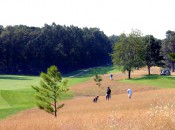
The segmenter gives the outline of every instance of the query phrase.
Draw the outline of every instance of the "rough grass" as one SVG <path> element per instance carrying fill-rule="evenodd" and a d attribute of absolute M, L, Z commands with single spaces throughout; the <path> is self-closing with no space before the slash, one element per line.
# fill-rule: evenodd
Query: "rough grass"
<path fill-rule="evenodd" d="M 174 117 L 175 109 L 175 105 L 173 101 L 175 98 L 175 89 L 167 89 L 165 90 L 159 90 L 140 92 L 135 92 L 131 100 L 127 98 L 127 94 L 113 95 L 111 101 L 106 101 L 104 96 L 100 96 L 100 99 L 98 103 L 92 103 L 92 97 L 77 98 L 68 101 L 64 101 L 65 107 L 59 110 L 58 117 L 56 118 L 52 115 L 38 109 L 34 108 L 30 110 L 24 111 L 16 115 L 10 117 L 4 120 L 0 120 L 0 129 L 7 130 L 13 129 L 14 130 L 26 130 L 30 129 L 31 130 L 42 129 L 46 130 L 49 129 L 53 130 L 57 129 L 62 130 L 116 130 L 120 129 L 121 130 L 173 130 L 175 127 L 175 115 Z"/>

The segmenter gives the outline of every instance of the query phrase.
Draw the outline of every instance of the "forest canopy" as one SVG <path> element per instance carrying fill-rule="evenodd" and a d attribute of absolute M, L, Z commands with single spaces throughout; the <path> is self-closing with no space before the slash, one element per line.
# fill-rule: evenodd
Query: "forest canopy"
<path fill-rule="evenodd" d="M 38 75 L 41 71 L 45 71 L 48 67 L 52 65 L 56 65 L 59 69 L 61 73 L 67 73 L 74 70 L 84 68 L 96 66 L 103 65 L 111 63 L 111 59 L 109 55 L 112 51 L 112 43 L 108 37 L 104 33 L 104 32 L 97 28 L 81 28 L 74 26 L 65 26 L 57 25 L 54 23 L 50 25 L 46 24 L 42 27 L 29 27 L 24 25 L 6 26 L 7 27 L 0 26 L 0 72 L 7 74 L 36 74 Z"/>

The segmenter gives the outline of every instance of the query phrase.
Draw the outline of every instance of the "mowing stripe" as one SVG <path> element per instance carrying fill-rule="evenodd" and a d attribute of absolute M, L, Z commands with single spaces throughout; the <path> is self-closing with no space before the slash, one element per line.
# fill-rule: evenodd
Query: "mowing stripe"
<path fill-rule="evenodd" d="M 8 108 L 12 108 L 11 107 L 8 103 L 3 97 L 2 95 L 2 91 L 0 89 L 0 109 Z"/>

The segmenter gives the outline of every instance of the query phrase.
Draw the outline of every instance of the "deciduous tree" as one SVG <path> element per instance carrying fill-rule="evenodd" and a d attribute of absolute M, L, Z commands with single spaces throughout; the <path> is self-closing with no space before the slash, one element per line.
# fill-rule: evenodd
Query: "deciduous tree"
<path fill-rule="evenodd" d="M 134 30 L 127 36 L 126 34 L 122 34 L 119 39 L 117 43 L 115 44 L 113 48 L 112 59 L 114 66 L 118 67 L 120 69 L 125 72 L 126 71 L 128 71 L 128 77 L 130 80 L 131 76 L 131 72 L 133 69 L 143 67 L 145 64 L 145 46 L 145 42 L 142 36 L 141 37 L 141 32 L 138 30 Z"/>
<path fill-rule="evenodd" d="M 155 38 L 151 35 L 147 35 L 146 37 L 145 35 L 146 51 L 146 64 L 148 68 L 148 74 L 150 75 L 151 73 L 150 68 L 153 66 L 161 66 L 163 65 L 162 60 L 163 62 L 163 56 L 161 54 L 161 40 Z"/>

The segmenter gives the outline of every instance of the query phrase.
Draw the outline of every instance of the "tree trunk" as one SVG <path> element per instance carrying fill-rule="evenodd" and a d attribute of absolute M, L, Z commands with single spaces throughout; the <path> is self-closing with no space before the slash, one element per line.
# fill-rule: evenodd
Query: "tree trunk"
<path fill-rule="evenodd" d="M 131 70 L 128 70 L 128 79 L 131 79 Z"/>
<path fill-rule="evenodd" d="M 172 72 L 174 72 L 175 70 L 174 66 L 174 62 L 172 62 Z"/>
<path fill-rule="evenodd" d="M 148 74 L 150 75 L 151 74 L 150 71 L 150 66 L 148 64 Z"/>
<path fill-rule="evenodd" d="M 57 104 L 56 99 L 54 99 L 54 114 L 56 118 L 57 116 L 57 109 L 55 108 L 57 108 L 56 104 L 56 102 Z"/>

